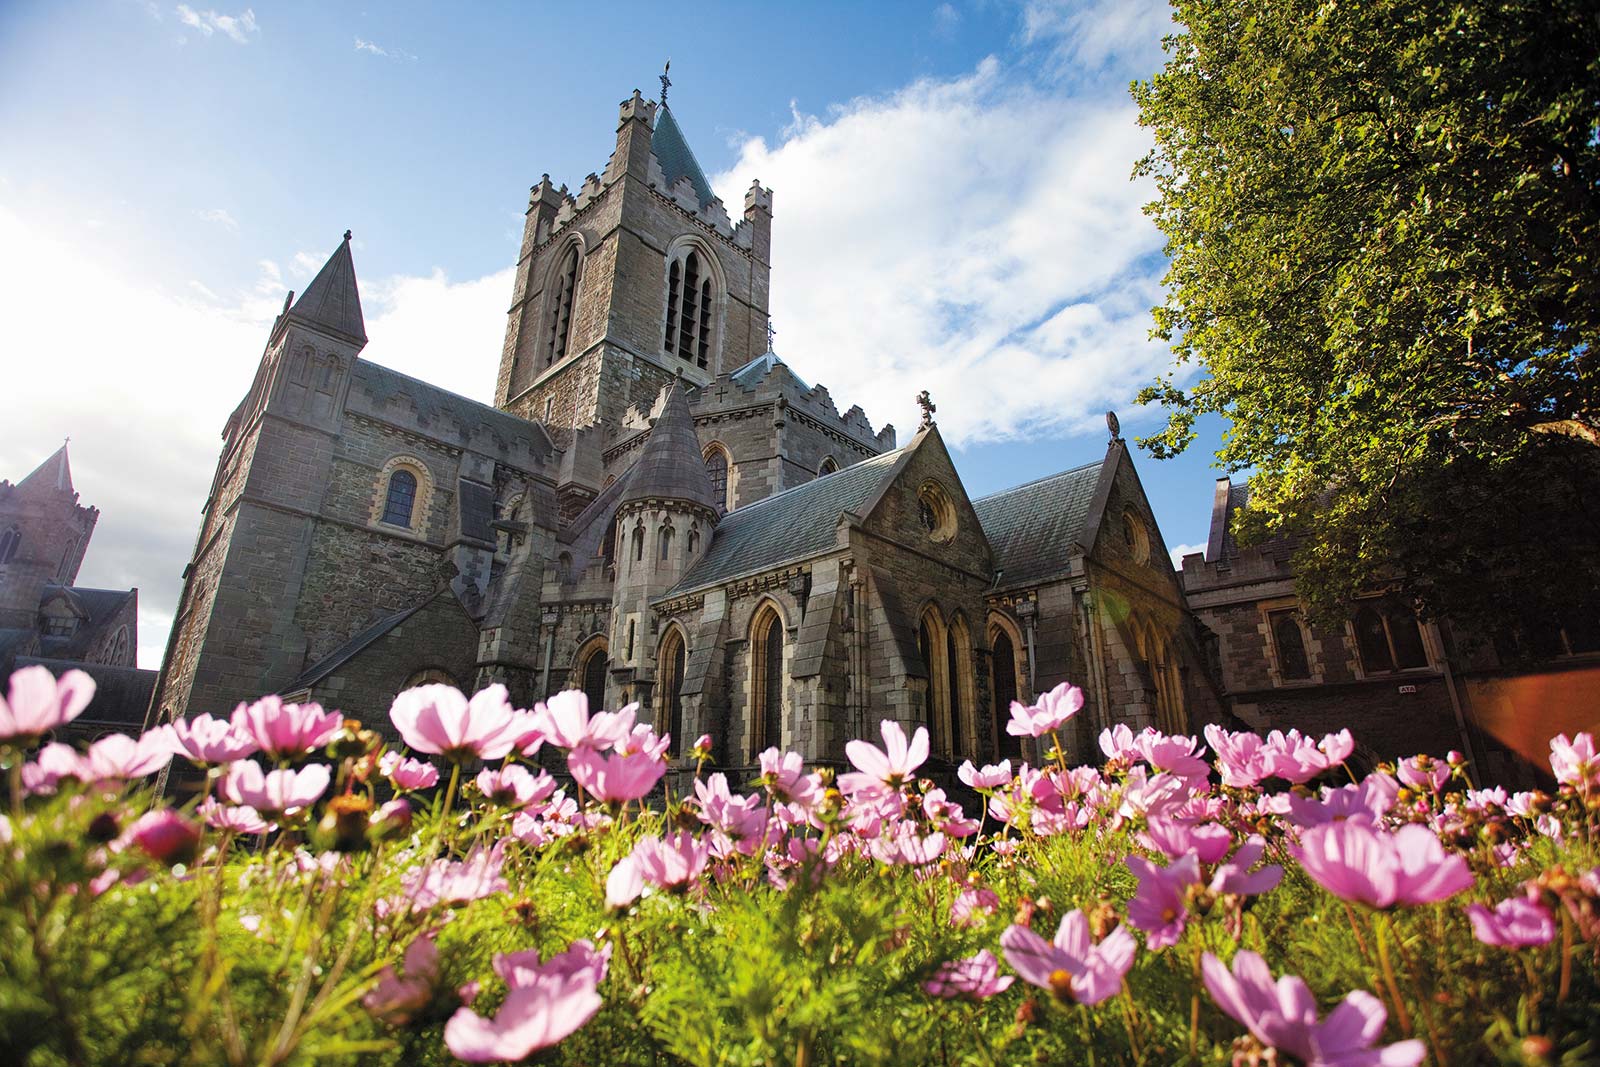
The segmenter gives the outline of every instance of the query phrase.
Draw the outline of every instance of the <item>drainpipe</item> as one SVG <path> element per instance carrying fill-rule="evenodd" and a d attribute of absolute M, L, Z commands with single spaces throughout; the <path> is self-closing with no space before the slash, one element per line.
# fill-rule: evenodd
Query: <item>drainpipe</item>
<path fill-rule="evenodd" d="M 1079 594 L 1083 621 L 1092 662 L 1091 668 L 1096 698 L 1097 709 L 1094 717 L 1096 726 L 1103 730 L 1110 725 L 1109 693 L 1106 685 L 1104 652 L 1099 629 L 1095 622 L 1093 608 L 1089 593 L 1085 591 Z"/>
<path fill-rule="evenodd" d="M 1467 725 L 1463 707 L 1459 697 L 1453 673 L 1450 652 L 1441 633 L 1435 627 L 1435 633 L 1438 634 L 1444 677 L 1456 724 L 1462 744 L 1462 751 L 1473 766 L 1478 768 L 1481 776 L 1487 769 L 1481 762 Z"/>

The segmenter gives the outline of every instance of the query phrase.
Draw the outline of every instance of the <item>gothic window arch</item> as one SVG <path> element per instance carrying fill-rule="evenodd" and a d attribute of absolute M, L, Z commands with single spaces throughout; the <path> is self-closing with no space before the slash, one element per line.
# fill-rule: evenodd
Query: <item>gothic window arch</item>
<path fill-rule="evenodd" d="M 632 558 L 634 562 L 642 562 L 644 558 L 645 531 L 642 523 L 633 528 L 631 536 L 632 540 Z"/>
<path fill-rule="evenodd" d="M 459 688 L 453 675 L 447 670 L 437 667 L 430 667 L 420 669 L 412 673 L 401 687 L 402 691 L 428 684 L 441 684 Z"/>
<path fill-rule="evenodd" d="M 692 523 L 687 536 L 687 552 L 692 557 L 699 547 L 701 534 L 697 523 Z"/>
<path fill-rule="evenodd" d="M 686 663 L 686 642 L 681 627 L 671 624 L 662 640 L 658 653 L 658 684 L 656 688 L 658 731 L 671 736 L 670 751 L 676 754 L 682 751 L 680 739 L 683 729 L 682 688 Z"/>
<path fill-rule="evenodd" d="M 571 554 L 567 552 L 562 552 L 557 556 L 556 567 L 556 576 L 558 582 L 564 583 L 570 580 L 573 560 Z"/>
<path fill-rule="evenodd" d="M 616 558 L 618 554 L 620 534 L 618 519 L 614 515 L 608 525 L 604 536 L 602 540 L 600 553 L 605 574 L 607 578 L 614 578 L 616 567 Z"/>
<path fill-rule="evenodd" d="M 58 569 L 58 580 L 65 583 L 71 571 L 71 566 L 78 547 L 78 538 L 71 538 L 64 548 Z"/>
<path fill-rule="evenodd" d="M 753 617 L 750 633 L 751 660 L 752 664 L 750 694 L 751 720 L 751 759 L 769 747 L 783 748 L 783 728 L 785 693 L 785 624 L 777 605 L 769 600 L 762 604 Z"/>
<path fill-rule="evenodd" d="M 21 541 L 21 531 L 13 525 L 0 534 L 0 564 L 9 563 L 14 559 L 20 547 Z"/>
<path fill-rule="evenodd" d="M 949 719 L 950 702 L 949 641 L 946 625 L 937 605 L 929 603 L 919 617 L 918 636 L 918 648 L 927 679 L 922 718 L 930 733 L 930 752 L 937 756 L 947 756 L 951 753 Z"/>
<path fill-rule="evenodd" d="M 1389 600 L 1367 600 L 1357 611 L 1352 621 L 1355 642 L 1363 674 L 1368 675 L 1427 668 L 1430 664 L 1427 649 L 1415 613 L 1403 604 Z"/>
<path fill-rule="evenodd" d="M 1027 703 L 1030 697 L 1026 690 L 1026 644 L 1017 626 L 1008 618 L 997 613 L 991 613 L 988 626 L 992 664 L 993 733 L 995 738 L 995 758 L 1000 759 L 1021 759 L 1021 737 L 1009 733 L 1005 726 L 1010 720 L 1010 706 L 1013 701 Z"/>
<path fill-rule="evenodd" d="M 669 560 L 675 534 L 673 526 L 669 523 L 662 526 L 658 534 L 659 548 L 659 560 L 665 562 Z"/>
<path fill-rule="evenodd" d="M 107 662 L 111 665 L 131 665 L 132 661 L 129 656 L 130 638 L 127 626 L 122 626 L 117 629 L 110 644 Z"/>
<path fill-rule="evenodd" d="M 824 458 L 819 465 L 817 472 L 817 477 L 823 477 L 829 474 L 835 473 L 839 468 L 838 464 L 831 455 Z"/>
<path fill-rule="evenodd" d="M 952 742 L 951 756 L 978 756 L 976 714 L 977 690 L 971 633 L 963 614 L 959 610 L 953 615 L 947 630 L 948 703 Z"/>
<path fill-rule="evenodd" d="M 714 442 L 705 449 L 703 456 L 708 476 L 710 480 L 714 498 L 719 501 L 719 510 L 725 513 L 731 509 L 731 466 L 730 457 L 725 447 L 718 442 Z"/>
<path fill-rule="evenodd" d="M 418 536 L 426 535 L 428 509 L 433 489 L 432 479 L 425 464 L 415 456 L 401 455 L 390 458 L 380 471 L 374 487 L 374 496 L 370 521 L 376 525 L 407 530 Z"/>
<path fill-rule="evenodd" d="M 548 328 L 545 346 L 544 366 L 549 367 L 569 354 L 572 324 L 583 259 L 580 242 L 573 241 L 558 258 L 555 272 L 547 283 L 551 293 L 548 315 Z"/>
<path fill-rule="evenodd" d="M 665 353 L 700 368 L 709 369 L 715 350 L 722 291 L 720 268 L 713 253 L 697 242 L 687 238 L 669 248 L 666 277 L 667 285 L 663 346 Z"/>
<path fill-rule="evenodd" d="M 610 664 L 608 644 L 604 636 L 596 635 L 581 646 L 575 659 L 572 687 L 582 690 L 587 698 L 591 712 L 603 710 L 606 698 L 606 682 Z"/>
<path fill-rule="evenodd" d="M 1268 612 L 1268 625 L 1279 682 L 1311 680 L 1312 674 L 1302 623 L 1297 610 L 1289 609 Z"/>

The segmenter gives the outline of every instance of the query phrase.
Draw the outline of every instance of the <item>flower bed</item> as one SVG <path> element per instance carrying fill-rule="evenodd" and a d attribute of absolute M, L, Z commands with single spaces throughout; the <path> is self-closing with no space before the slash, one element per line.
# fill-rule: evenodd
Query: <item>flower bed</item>
<path fill-rule="evenodd" d="M 30 1064 L 191 1064 L 539 1062 L 585 1064 L 1179 1064 L 1576 1064 L 1600 1061 L 1595 955 L 1600 942 L 1600 879 L 1594 840 L 1600 766 L 1589 735 L 1553 740 L 1554 795 L 1473 788 L 1463 760 L 1413 757 L 1357 780 L 1346 768 L 1351 738 L 1205 731 L 1204 740 L 1117 728 L 1102 733 L 1103 767 L 961 767 L 960 779 L 986 799 L 970 813 L 922 778 L 928 735 L 884 722 L 880 744 L 849 743 L 850 774 L 807 773 L 798 755 L 769 750 L 753 783 L 697 773 L 692 794 L 646 805 L 665 775 L 669 743 L 625 710 L 592 714 L 575 691 L 523 712 L 496 686 L 471 698 L 438 685 L 400 693 L 390 714 L 409 754 L 336 714 L 266 698 L 221 721 L 206 717 L 77 749 L 38 741 L 88 704 L 92 681 L 30 667 L 13 675 L 0 723 L 12 794 L 0 832 L 0 1060 Z M 1013 714 L 1012 733 L 1050 740 L 1083 702 L 1065 686 Z M 184 804 L 153 795 L 145 780 L 172 761 L 200 767 L 205 787 Z M 539 762 L 571 773 L 563 787 Z"/>

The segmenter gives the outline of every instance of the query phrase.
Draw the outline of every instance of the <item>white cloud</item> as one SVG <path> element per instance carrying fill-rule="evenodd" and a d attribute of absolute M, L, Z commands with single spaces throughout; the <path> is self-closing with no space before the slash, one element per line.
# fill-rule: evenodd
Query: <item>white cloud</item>
<path fill-rule="evenodd" d="M 354 49 L 359 52 L 363 52 L 382 57 L 405 61 L 412 61 L 416 59 L 415 55 L 397 48 L 386 48 L 374 42 L 357 37 L 354 40 Z"/>
<path fill-rule="evenodd" d="M 290 275 L 298 279 L 307 279 L 313 276 L 322 266 L 326 260 L 326 255 L 302 250 L 296 252 L 289 265 Z"/>
<path fill-rule="evenodd" d="M 1167 349 L 1148 340 L 1149 309 L 1159 298 L 1161 236 L 1140 209 L 1153 190 L 1128 178 L 1148 142 L 1125 95 L 1064 99 L 990 57 L 964 78 L 919 81 L 889 95 L 855 100 L 820 117 L 797 112 L 776 146 L 754 137 L 742 145 L 737 163 L 714 181 L 726 203 L 738 204 L 753 177 L 775 190 L 772 311 L 782 350 L 806 380 L 825 383 L 841 404 L 859 403 L 876 419 L 891 418 L 903 433 L 915 421 L 913 395 L 925 387 L 939 404 L 940 430 L 956 444 L 1092 429 L 1106 408 L 1121 405 L 1170 359 Z"/>
<path fill-rule="evenodd" d="M 238 231 L 238 223 L 225 209 L 214 208 L 198 211 L 197 215 L 201 220 L 218 224 L 228 229 Z"/>
<path fill-rule="evenodd" d="M 221 14 L 213 10 L 199 12 L 185 4 L 178 4 L 175 9 L 179 22 L 196 30 L 207 37 L 219 32 L 241 44 L 249 43 L 251 34 L 259 35 L 259 26 L 252 9 L 247 8 L 242 14 L 236 16 Z"/>
<path fill-rule="evenodd" d="M 249 387 L 268 330 L 286 295 L 284 272 L 275 260 L 261 259 L 253 285 L 219 294 L 197 280 L 172 293 L 110 268 L 91 237 L 49 233 L 0 205 L 0 245 L 11 253 L 0 259 L 0 307 L 10 325 L 9 349 L 19 356 L 0 429 L 0 478 L 19 479 L 71 434 L 73 471 L 81 502 L 101 510 L 80 583 L 95 587 L 140 589 L 139 664 L 158 667 L 218 454 L 223 423 Z M 370 343 L 363 356 L 483 401 L 491 400 L 513 274 L 510 269 L 459 284 L 438 271 L 427 277 L 366 280 L 361 284 Z M 82 314 L 81 293 L 94 292 L 95 315 Z"/>
<path fill-rule="evenodd" d="M 1182 558 L 1186 555 L 1197 553 L 1204 553 L 1207 546 L 1203 543 L 1198 544 L 1180 544 L 1169 547 L 1169 555 L 1174 569 L 1182 570 Z"/>
<path fill-rule="evenodd" d="M 1053 50 L 1063 73 L 1093 74 L 1113 65 L 1143 75 L 1153 72 L 1160 63 L 1162 38 L 1174 30 L 1168 0 L 1026 0 L 1023 12 L 1022 39 L 1025 44 L 1045 46 Z"/>
<path fill-rule="evenodd" d="M 962 16 L 953 5 L 947 2 L 939 5 L 934 9 L 933 16 L 934 30 L 939 36 L 948 38 L 954 33 L 960 22 Z"/>

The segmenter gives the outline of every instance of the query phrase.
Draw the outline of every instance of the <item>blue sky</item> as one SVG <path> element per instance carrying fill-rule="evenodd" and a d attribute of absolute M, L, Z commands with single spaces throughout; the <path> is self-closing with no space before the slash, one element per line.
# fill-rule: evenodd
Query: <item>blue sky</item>
<path fill-rule="evenodd" d="M 103 512 L 81 583 L 141 588 L 141 666 L 157 666 L 227 414 L 247 386 L 273 313 L 352 228 L 373 359 L 489 401 L 527 189 L 543 172 L 574 187 L 603 167 L 613 144 L 617 103 L 636 87 L 654 96 L 662 61 L 672 58 L 672 110 L 732 213 L 753 176 L 776 190 L 773 304 L 778 350 L 802 376 L 905 432 L 915 423 L 914 392 L 930 388 L 970 494 L 979 495 L 1097 458 L 1106 444 L 1101 412 L 1115 406 L 1130 437 L 1160 421 L 1131 403 L 1134 391 L 1169 362 L 1165 348 L 1145 338 L 1162 268 L 1161 238 L 1138 208 L 1151 194 L 1128 179 L 1147 138 L 1134 122 L 1127 83 L 1158 68 L 1167 9 L 1158 2 L 1018 2 L 770 5 L 200 4 L 106 0 L 96 3 L 9 3 L 0 10 L 0 310 L 12 327 L 11 405 L 0 429 L 0 477 L 19 478 L 70 433 L 79 491 Z M 1168 546 L 1203 544 L 1209 519 L 1216 423 L 1202 447 L 1176 462 L 1136 458 Z"/>

